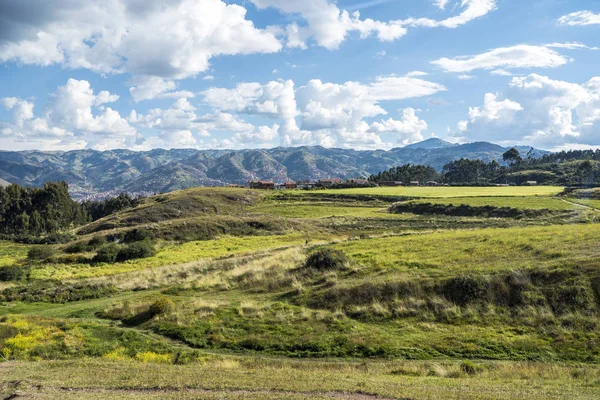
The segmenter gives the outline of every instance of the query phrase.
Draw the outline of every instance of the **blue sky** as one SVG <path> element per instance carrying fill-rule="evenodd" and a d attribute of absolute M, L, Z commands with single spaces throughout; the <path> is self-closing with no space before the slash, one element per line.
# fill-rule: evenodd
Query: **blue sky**
<path fill-rule="evenodd" d="M 52 2 L 0 0 L 0 150 L 67 150 L 84 148 L 145 150 L 153 148 L 249 148 L 308 145 L 365 149 L 400 147 L 434 136 L 459 143 L 483 140 L 509 145 L 520 144 L 549 149 L 600 147 L 600 6 L 597 1 L 519 0 L 239 0 L 56 0 Z"/>

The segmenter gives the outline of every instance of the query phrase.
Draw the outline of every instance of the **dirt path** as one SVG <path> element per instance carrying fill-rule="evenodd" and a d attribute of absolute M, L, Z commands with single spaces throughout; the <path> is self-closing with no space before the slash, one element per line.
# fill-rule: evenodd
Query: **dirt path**
<path fill-rule="evenodd" d="M 561 199 L 562 201 L 571 205 L 579 207 L 585 209 L 596 211 L 600 211 L 600 209 L 599 209 L 589 206 L 573 202 L 563 199 Z"/>

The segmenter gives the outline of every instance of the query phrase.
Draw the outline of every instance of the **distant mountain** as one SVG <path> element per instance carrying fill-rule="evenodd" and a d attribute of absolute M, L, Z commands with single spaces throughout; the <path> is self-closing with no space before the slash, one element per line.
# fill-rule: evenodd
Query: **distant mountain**
<path fill-rule="evenodd" d="M 431 138 L 420 142 L 406 146 L 403 148 L 416 149 L 437 149 L 442 148 L 455 147 L 459 144 L 455 144 L 436 138 Z"/>
<path fill-rule="evenodd" d="M 72 194 L 77 198 L 107 196 L 123 191 L 134 193 L 152 193 L 167 192 L 197 186 L 216 186 L 230 184 L 242 184 L 253 179 L 271 180 L 281 182 L 288 180 L 312 180 L 336 177 L 347 178 L 366 176 L 392 167 L 409 163 L 430 165 L 440 171 L 447 162 L 462 158 L 481 159 L 485 161 L 500 160 L 507 148 L 487 142 L 481 142 L 458 145 L 434 138 L 420 143 L 387 151 L 380 150 L 364 151 L 319 147 L 276 148 L 260 150 L 243 150 L 235 151 L 179 149 L 168 150 L 158 149 L 146 152 L 123 150 L 104 151 L 82 150 L 63 152 L 50 152 L 34 151 L 12 152 L 0 151 L 0 179 L 24 185 L 39 186 L 47 181 L 64 180 L 69 183 Z M 532 155 L 537 158 L 547 152 L 533 149 Z M 525 154 L 532 148 L 524 147 L 520 151 Z"/>
<path fill-rule="evenodd" d="M 2 179 L 0 179 L 0 187 L 5 187 L 10 186 L 10 183 Z"/>

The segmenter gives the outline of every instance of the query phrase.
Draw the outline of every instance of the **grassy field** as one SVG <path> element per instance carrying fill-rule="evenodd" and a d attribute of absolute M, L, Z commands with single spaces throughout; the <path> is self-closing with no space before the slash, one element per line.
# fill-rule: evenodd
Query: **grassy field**
<path fill-rule="evenodd" d="M 600 212 L 576 205 L 589 201 L 556 196 L 561 188 L 380 188 L 272 193 L 232 189 L 196 189 L 148 199 L 141 206 L 107 218 L 77 231 L 83 245 L 92 239 L 123 240 L 129 230 L 141 227 L 154 235 L 155 254 L 145 258 L 115 263 L 91 263 L 97 250 L 88 246 L 67 254 L 68 245 L 52 245 L 53 256 L 45 260 L 28 260 L 27 251 L 35 246 L 0 242 L 0 267 L 17 266 L 28 274 L 0 285 L 0 395 L 45 398 L 157 398 L 306 399 L 310 398 L 387 399 L 590 399 L 600 397 L 600 225 L 595 223 Z M 385 196 L 410 197 L 417 203 L 504 207 L 526 210 L 549 209 L 552 213 L 514 218 L 460 217 L 388 212 L 394 200 Z M 324 251 L 341 252 L 333 266 L 317 268 L 306 263 L 313 253 Z"/>
<path fill-rule="evenodd" d="M 453 197 L 465 197 L 494 196 L 509 197 L 514 196 L 518 197 L 527 196 L 551 196 L 561 192 L 563 188 L 547 186 L 533 186 L 531 187 L 383 187 L 365 188 L 337 189 L 319 190 L 318 192 L 324 194 L 357 195 L 397 196 L 437 198 L 438 197 L 446 198 Z"/>
<path fill-rule="evenodd" d="M 32 271 L 32 278 L 37 279 L 78 279 L 120 274 L 128 272 L 173 265 L 179 265 L 209 259 L 215 259 L 240 255 L 260 251 L 266 251 L 293 246 L 302 246 L 309 237 L 302 234 L 287 234 L 289 235 L 237 237 L 224 236 L 214 240 L 198 241 L 183 243 L 161 243 L 156 255 L 149 258 L 128 261 L 120 263 L 95 265 L 87 264 L 47 264 L 42 268 L 37 268 Z M 317 242 L 329 239 L 322 236 L 310 236 L 311 240 Z"/>
<path fill-rule="evenodd" d="M 544 399 L 596 399 L 600 394 L 598 383 L 600 372 L 597 367 L 528 363 L 476 363 L 477 372 L 469 374 L 470 369 L 460 362 L 370 361 L 361 362 L 276 360 L 259 358 L 218 357 L 192 366 L 180 366 L 101 360 L 25 363 L 13 363 L 0 365 L 5 385 L 0 384 L 0 392 L 8 396 L 15 393 L 23 397 L 72 399 L 136 398 L 185 399 L 189 398 L 220 399 L 320 399 L 342 398 L 352 400 L 387 399 L 421 399 L 492 400 L 526 398 L 533 400 Z"/>
<path fill-rule="evenodd" d="M 439 276 L 456 274 L 458 272 L 492 272 L 500 270 L 526 269 L 563 263 L 567 261 L 574 262 L 596 259 L 600 254 L 600 248 L 595 246 L 600 234 L 600 225 L 587 225 L 584 230 L 579 225 L 501 229 L 485 229 L 469 231 L 457 231 L 353 241 L 333 246 L 343 251 L 360 262 L 378 270 L 382 273 L 407 273 L 412 276 L 417 275 Z"/>

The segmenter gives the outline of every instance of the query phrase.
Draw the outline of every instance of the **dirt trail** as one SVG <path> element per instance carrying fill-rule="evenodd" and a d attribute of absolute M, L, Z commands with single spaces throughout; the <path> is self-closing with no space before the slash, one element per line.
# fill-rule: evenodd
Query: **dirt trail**
<path fill-rule="evenodd" d="M 562 201 L 567 203 L 571 205 L 586 209 L 596 211 L 600 211 L 600 209 L 599 209 L 589 206 L 573 202 L 563 199 L 561 199 Z"/>

